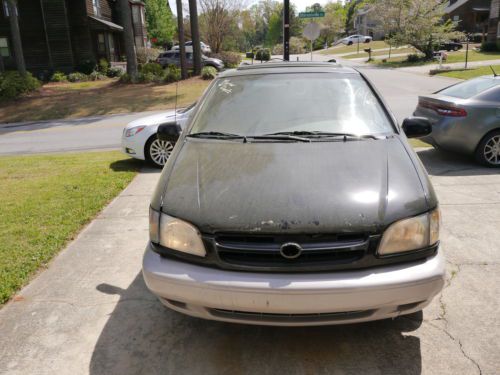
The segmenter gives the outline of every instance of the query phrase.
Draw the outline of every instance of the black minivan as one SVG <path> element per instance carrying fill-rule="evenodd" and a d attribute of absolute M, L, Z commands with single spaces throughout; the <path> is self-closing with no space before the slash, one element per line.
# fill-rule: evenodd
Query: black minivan
<path fill-rule="evenodd" d="M 158 130 L 159 138 L 178 142 L 162 173 L 150 205 L 150 240 L 143 258 L 143 273 L 147 286 L 167 307 L 192 316 L 238 323 L 293 326 L 349 323 L 396 317 L 421 310 L 441 291 L 444 280 L 444 260 L 439 249 L 440 218 L 437 199 L 426 172 L 408 142 L 406 137 L 423 136 L 431 131 L 428 120 L 408 117 L 400 127 L 370 82 L 356 70 L 329 63 L 297 63 L 285 62 L 247 66 L 224 72 L 213 81 L 197 104 L 183 130 L 175 123 L 162 124 Z"/>

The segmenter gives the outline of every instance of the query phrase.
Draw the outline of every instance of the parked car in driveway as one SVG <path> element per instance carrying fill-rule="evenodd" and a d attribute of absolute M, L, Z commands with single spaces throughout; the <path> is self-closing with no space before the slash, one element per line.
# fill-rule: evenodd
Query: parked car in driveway
<path fill-rule="evenodd" d="M 169 65 L 174 65 L 180 67 L 180 52 L 176 51 L 167 51 L 160 54 L 157 61 L 163 68 Z M 211 66 L 219 71 L 224 68 L 224 64 L 221 59 L 214 58 L 210 58 L 202 54 L 202 66 Z M 194 64 L 193 59 L 193 52 L 186 52 L 186 57 L 187 65 L 188 69 L 192 69 Z"/>
<path fill-rule="evenodd" d="M 315 325 L 349 323 L 396 317 L 422 310 L 443 287 L 444 261 L 439 246 L 439 218 L 438 201 L 425 170 L 406 139 L 430 132 L 429 120 L 409 117 L 400 127 L 381 98 L 362 73 L 330 63 L 286 62 L 244 66 L 224 72 L 213 81 L 183 128 L 174 122 L 158 126 L 158 138 L 177 144 L 162 173 L 150 207 L 150 241 L 143 257 L 143 276 L 148 287 L 168 308 L 197 317 L 239 323 L 274 325 Z"/>
<path fill-rule="evenodd" d="M 211 47 L 203 42 L 200 42 L 200 48 L 202 53 L 205 54 L 209 54 L 213 51 L 211 51 Z M 193 52 L 193 42 L 191 41 L 186 41 L 185 44 L 186 52 Z M 179 44 L 175 45 L 172 48 L 173 51 L 179 51 L 180 49 Z"/>
<path fill-rule="evenodd" d="M 193 104 L 185 108 L 177 110 L 177 115 L 174 109 L 164 112 L 140 118 L 127 124 L 122 133 L 121 147 L 124 153 L 134 158 L 147 161 L 157 167 L 162 168 L 168 159 L 176 143 L 157 139 L 157 129 L 160 124 L 176 120 L 179 125 L 183 126 L 195 104 Z"/>
<path fill-rule="evenodd" d="M 492 167 L 500 167 L 500 77 L 490 76 L 484 76 L 456 84 L 430 95 L 420 96 L 414 115 L 428 118 L 432 125 L 432 132 L 421 139 L 437 148 L 472 155 L 481 164 Z"/>
<path fill-rule="evenodd" d="M 457 51 L 463 48 L 463 46 L 461 43 L 450 41 L 446 42 L 444 42 L 439 44 L 437 47 L 438 50 L 455 51 Z"/>
<path fill-rule="evenodd" d="M 371 36 L 359 35 L 351 35 L 341 40 L 340 42 L 346 45 L 351 45 L 355 43 L 369 43 L 372 41 L 372 37 Z"/>

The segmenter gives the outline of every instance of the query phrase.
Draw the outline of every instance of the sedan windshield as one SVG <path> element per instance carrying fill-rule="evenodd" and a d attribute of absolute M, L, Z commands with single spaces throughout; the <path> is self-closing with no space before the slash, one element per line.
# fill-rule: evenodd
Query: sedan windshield
<path fill-rule="evenodd" d="M 468 99 L 481 93 L 487 90 L 500 84 L 500 80 L 490 77 L 479 77 L 481 78 L 474 79 L 460 83 L 444 89 L 437 92 L 440 94 L 463 99 Z"/>
<path fill-rule="evenodd" d="M 215 82 L 206 98 L 191 130 L 191 134 L 213 132 L 236 134 L 248 137 L 279 133 L 294 133 L 301 132 L 304 136 L 306 132 L 365 135 L 383 134 L 394 132 L 390 122 L 380 103 L 370 88 L 360 76 L 351 74 L 313 73 L 302 73 L 300 74 L 277 74 L 241 76 L 222 78 Z"/>

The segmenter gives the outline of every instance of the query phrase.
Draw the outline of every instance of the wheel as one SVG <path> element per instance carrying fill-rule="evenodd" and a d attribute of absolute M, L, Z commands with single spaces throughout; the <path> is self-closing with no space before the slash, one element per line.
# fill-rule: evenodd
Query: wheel
<path fill-rule="evenodd" d="M 482 139 L 477 148 L 475 156 L 477 161 L 484 165 L 491 167 L 500 167 L 500 130 L 496 130 L 488 134 Z"/>
<path fill-rule="evenodd" d="M 351 42 L 350 40 L 347 45 L 349 46 L 353 44 L 352 40 Z"/>
<path fill-rule="evenodd" d="M 453 51 L 458 51 L 459 49 L 456 45 L 453 49 Z"/>
<path fill-rule="evenodd" d="M 366 39 L 365 42 L 366 43 L 370 43 L 370 39 Z"/>
<path fill-rule="evenodd" d="M 163 168 L 171 153 L 174 147 L 173 143 L 165 141 L 160 141 L 155 134 L 155 135 L 150 138 L 146 144 L 145 149 L 145 153 L 146 159 L 156 167 Z"/>

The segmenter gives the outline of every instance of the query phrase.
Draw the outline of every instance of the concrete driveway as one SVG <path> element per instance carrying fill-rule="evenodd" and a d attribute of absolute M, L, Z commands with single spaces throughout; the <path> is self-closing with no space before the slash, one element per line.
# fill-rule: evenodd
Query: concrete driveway
<path fill-rule="evenodd" d="M 500 175 L 497 170 L 482 168 L 461 157 L 432 150 L 421 150 L 419 155 L 429 171 L 441 201 L 444 229 L 442 242 L 448 261 L 448 284 L 442 294 L 424 312 L 397 319 L 356 325 L 313 328 L 279 328 L 244 326 L 198 320 L 165 310 L 147 290 L 140 273 L 141 258 L 147 239 L 147 210 L 149 199 L 159 175 L 157 171 L 146 170 L 85 229 L 39 276 L 0 311 L 0 373 L 23 374 L 322 374 L 498 374 L 500 367 L 500 335 L 498 286 L 500 282 Z"/>

